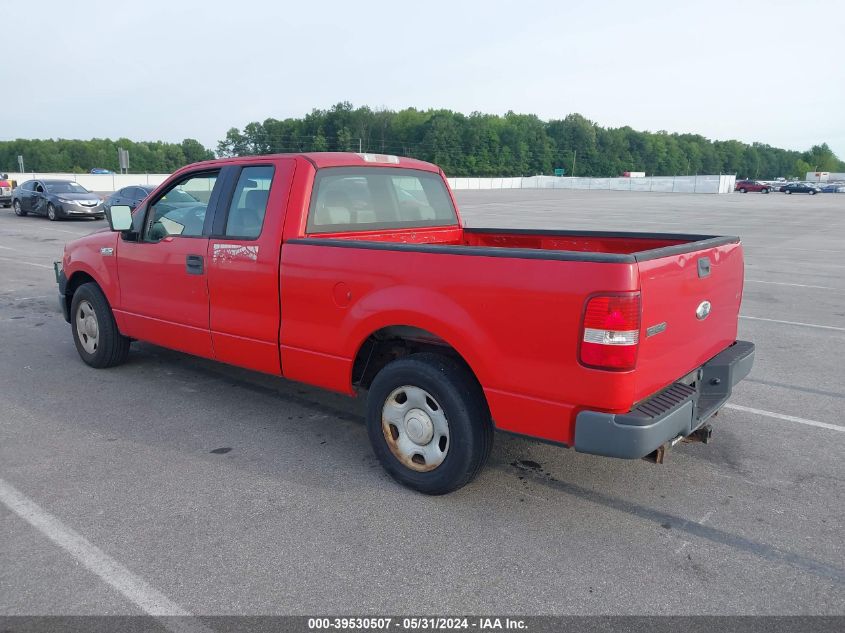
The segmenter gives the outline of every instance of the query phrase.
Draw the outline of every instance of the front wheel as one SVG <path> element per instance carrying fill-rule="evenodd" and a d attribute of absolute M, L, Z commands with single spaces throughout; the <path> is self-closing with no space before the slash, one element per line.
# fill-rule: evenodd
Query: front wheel
<path fill-rule="evenodd" d="M 19 200 L 15 200 L 13 203 L 13 207 L 15 215 L 22 217 L 25 217 L 28 213 L 22 209 L 21 205 Z"/>
<path fill-rule="evenodd" d="M 388 363 L 376 376 L 368 393 L 366 422 L 370 441 L 381 464 L 396 481 L 414 490 L 433 495 L 449 493 L 465 485 L 475 478 L 489 456 L 493 439 L 493 428 L 485 398 L 478 382 L 465 366 L 449 357 L 437 354 L 421 353 Z"/>
<path fill-rule="evenodd" d="M 761 191 L 761 193 L 766 194 L 770 193 L 768 188 L 763 188 Z"/>
<path fill-rule="evenodd" d="M 814 190 L 810 190 L 807 192 L 811 195 L 815 195 L 817 192 Z"/>
<path fill-rule="evenodd" d="M 747 191 L 745 188 L 741 188 L 740 187 L 739 192 L 744 194 L 748 192 Z"/>
<path fill-rule="evenodd" d="M 49 220 L 54 221 L 58 220 L 58 216 L 57 211 L 54 205 L 50 203 L 47 208 L 47 216 Z"/>
<path fill-rule="evenodd" d="M 101 289 L 94 283 L 87 283 L 80 286 L 73 295 L 71 306 L 71 324 L 74 341 L 78 352 L 83 361 L 91 367 L 100 368 L 112 367 L 123 363 L 127 359 L 131 340 L 119 332 L 113 314 L 106 298 Z"/>

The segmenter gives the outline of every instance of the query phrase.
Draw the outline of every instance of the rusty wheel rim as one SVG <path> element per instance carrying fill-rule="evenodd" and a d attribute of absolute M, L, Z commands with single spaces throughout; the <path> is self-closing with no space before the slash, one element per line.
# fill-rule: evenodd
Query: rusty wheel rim
<path fill-rule="evenodd" d="M 388 446 L 395 457 L 405 466 L 417 472 L 427 472 L 433 470 L 443 463 L 449 450 L 449 424 L 443 409 L 433 396 L 423 389 L 415 386 L 406 385 L 393 390 L 384 403 L 382 417 L 382 430 Z"/>

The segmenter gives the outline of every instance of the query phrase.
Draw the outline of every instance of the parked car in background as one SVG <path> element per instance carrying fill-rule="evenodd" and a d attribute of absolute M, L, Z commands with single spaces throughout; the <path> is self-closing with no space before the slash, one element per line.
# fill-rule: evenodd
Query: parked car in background
<path fill-rule="evenodd" d="M 137 185 L 125 187 L 113 193 L 105 199 L 103 206 L 107 213 L 113 205 L 125 205 L 134 210 L 141 201 L 156 188 L 152 185 Z"/>
<path fill-rule="evenodd" d="M 100 219 L 104 218 L 105 214 L 102 204 L 102 198 L 75 182 L 66 180 L 28 180 L 12 191 L 12 205 L 17 216 L 25 216 L 29 214 L 47 216 L 52 222 L 62 218 L 79 217 L 86 217 Z"/>
<path fill-rule="evenodd" d="M 797 193 L 805 193 L 813 195 L 822 191 L 820 187 L 816 185 L 805 183 L 790 183 L 780 188 L 780 191 L 788 194 Z"/>
<path fill-rule="evenodd" d="M 845 193 L 845 183 L 839 182 L 833 182 L 821 187 L 821 191 L 824 193 Z"/>
<path fill-rule="evenodd" d="M 103 168 L 92 168 L 90 171 L 91 174 L 111 174 L 115 173 L 110 170 Z"/>
<path fill-rule="evenodd" d="M 11 197 L 12 191 L 15 187 L 15 182 L 10 180 L 7 174 L 0 174 L 0 206 L 10 206 L 11 202 Z"/>
<path fill-rule="evenodd" d="M 769 184 L 754 180 L 741 180 L 736 182 L 735 187 L 735 191 L 739 191 L 741 193 L 754 192 L 758 192 L 766 194 L 769 193 L 772 188 Z"/>

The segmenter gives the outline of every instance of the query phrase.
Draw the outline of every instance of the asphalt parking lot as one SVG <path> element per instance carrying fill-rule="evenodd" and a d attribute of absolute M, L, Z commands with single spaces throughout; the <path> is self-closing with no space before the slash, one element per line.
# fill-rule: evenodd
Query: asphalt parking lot
<path fill-rule="evenodd" d="M 739 234 L 744 240 L 748 267 L 739 336 L 757 343 L 756 367 L 715 421 L 714 443 L 678 445 L 663 466 L 595 457 L 499 434 L 487 467 L 475 482 L 450 496 L 429 498 L 397 486 L 381 469 L 370 450 L 359 403 L 311 388 L 201 360 L 145 344 L 136 344 L 126 366 L 96 371 L 82 364 L 58 308 L 51 262 L 60 257 L 64 242 L 106 225 L 102 222 L 50 222 L 0 209 L 0 493 L 0 596 L 0 614 L 138 614 L 141 608 L 114 587 L 126 571 L 149 601 L 190 614 L 845 614 L 845 386 L 845 195 L 684 195 L 588 191 L 520 190 L 457 193 L 468 225 Z M 110 574 L 70 553 L 9 508 L 10 491 L 39 508 L 115 563 Z"/>

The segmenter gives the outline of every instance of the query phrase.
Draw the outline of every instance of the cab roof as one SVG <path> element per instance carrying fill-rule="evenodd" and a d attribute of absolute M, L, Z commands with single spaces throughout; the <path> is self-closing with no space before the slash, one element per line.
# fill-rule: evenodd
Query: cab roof
<path fill-rule="evenodd" d="M 365 166 L 370 167 L 396 167 L 417 169 L 436 173 L 440 173 L 440 169 L 434 164 L 412 158 L 374 153 L 334 152 L 307 152 L 264 155 L 254 155 L 219 159 L 206 161 L 189 167 L 193 167 L 197 165 L 210 166 L 222 164 L 247 164 L 265 161 L 276 158 L 301 158 L 308 161 L 317 169 L 337 167 Z"/>

